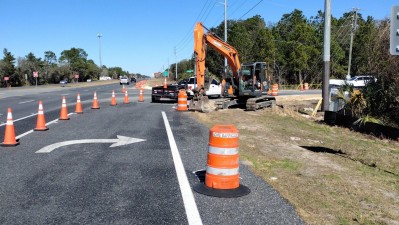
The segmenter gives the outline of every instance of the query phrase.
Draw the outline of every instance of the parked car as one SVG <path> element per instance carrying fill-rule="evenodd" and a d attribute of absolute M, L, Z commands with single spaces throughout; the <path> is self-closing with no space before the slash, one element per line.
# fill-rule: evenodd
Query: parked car
<path fill-rule="evenodd" d="M 102 76 L 98 79 L 101 80 L 111 80 L 111 77 L 107 76 Z"/>
<path fill-rule="evenodd" d="M 65 78 L 64 80 L 61 80 L 60 83 L 61 87 L 65 87 L 68 82 Z"/>
<path fill-rule="evenodd" d="M 152 102 L 169 101 L 173 102 L 177 102 L 178 98 L 178 94 L 180 89 L 185 89 L 185 87 L 184 85 L 174 84 L 168 84 L 166 88 L 165 89 L 163 85 L 160 86 L 152 87 L 152 92 L 151 96 L 152 98 Z"/>
<path fill-rule="evenodd" d="M 367 84 L 371 82 L 375 82 L 378 80 L 374 77 L 369 75 L 364 75 L 360 76 L 355 76 L 351 78 L 348 80 L 347 81 L 348 84 L 352 84 L 355 87 L 363 87 L 367 85 Z"/>
<path fill-rule="evenodd" d="M 130 83 L 130 82 L 128 78 L 129 77 L 123 76 L 121 77 L 120 78 L 120 85 L 124 84 L 129 85 Z"/>
<path fill-rule="evenodd" d="M 137 81 L 135 77 L 132 77 L 131 79 L 131 83 L 136 83 Z"/>

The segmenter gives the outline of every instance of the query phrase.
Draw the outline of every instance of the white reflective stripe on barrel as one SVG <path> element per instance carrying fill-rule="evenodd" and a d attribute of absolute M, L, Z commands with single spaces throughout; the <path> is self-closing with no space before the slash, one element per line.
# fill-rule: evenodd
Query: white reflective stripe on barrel
<path fill-rule="evenodd" d="M 187 98 L 178 98 L 178 101 L 187 101 Z"/>
<path fill-rule="evenodd" d="M 212 174 L 215 175 L 230 176 L 239 174 L 239 168 L 225 169 L 216 168 L 209 166 L 207 166 L 206 169 L 206 173 Z"/>
<path fill-rule="evenodd" d="M 226 155 L 233 155 L 238 154 L 238 148 L 221 148 L 210 146 L 209 147 L 208 152 L 213 154 Z"/>
<path fill-rule="evenodd" d="M 186 107 L 188 105 L 184 104 L 178 104 L 178 107 Z"/>

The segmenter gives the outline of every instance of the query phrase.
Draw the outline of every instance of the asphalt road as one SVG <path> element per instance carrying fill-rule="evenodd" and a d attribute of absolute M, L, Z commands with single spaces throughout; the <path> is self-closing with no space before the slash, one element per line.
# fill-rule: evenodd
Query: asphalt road
<path fill-rule="evenodd" d="M 122 104 L 123 96 L 119 84 L 86 88 L 58 88 L 39 91 L 28 90 L 7 96 L 3 95 L 0 102 L 1 122 L 5 122 L 7 107 L 12 107 L 16 135 L 20 136 L 20 145 L 13 147 L 0 147 L 0 224 L 303 224 L 302 220 L 297 216 L 292 206 L 264 181 L 251 173 L 245 165 L 240 164 L 240 182 L 251 189 L 251 194 L 237 198 L 217 198 L 196 193 L 191 188 L 200 182 L 193 172 L 204 169 L 206 165 L 208 147 L 209 129 L 199 124 L 188 116 L 188 112 L 176 112 L 174 104 L 150 103 L 150 91 L 144 91 L 145 102 L 138 103 L 138 89 L 128 87 L 131 104 Z M 62 96 L 66 96 L 69 113 L 74 112 L 77 92 L 81 94 L 84 114 L 71 114 L 69 121 L 58 121 Z M 50 130 L 42 132 L 30 132 L 36 126 L 37 100 L 43 100 L 46 119 Z M 116 140 L 118 136 L 134 138 L 132 144 L 110 147 Z M 97 91 L 100 104 L 100 110 L 91 110 L 93 91 Z M 116 90 L 118 106 L 110 106 L 111 90 Z M 38 153 L 38 151 L 58 143 L 51 151 Z M 3 139 L 4 127 L 2 124 L 0 136 Z"/>

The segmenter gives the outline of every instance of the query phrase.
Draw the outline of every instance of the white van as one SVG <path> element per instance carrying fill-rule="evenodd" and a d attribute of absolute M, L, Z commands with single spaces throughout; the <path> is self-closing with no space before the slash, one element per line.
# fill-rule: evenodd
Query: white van
<path fill-rule="evenodd" d="M 206 91 L 206 95 L 210 97 L 214 97 L 217 98 L 221 97 L 221 92 L 222 88 L 221 84 L 217 81 L 218 80 L 212 79 L 212 81 L 211 81 L 209 89 Z"/>
<path fill-rule="evenodd" d="M 216 80 L 212 78 L 209 88 L 206 92 L 205 94 L 210 97 L 215 97 L 217 98 L 221 96 L 221 90 L 222 88 L 220 83 Z M 197 85 L 196 78 L 194 77 L 189 77 L 186 83 L 188 88 L 188 92 L 191 92 Z"/>
<path fill-rule="evenodd" d="M 363 75 L 361 76 L 355 76 L 346 81 L 348 82 L 347 83 L 351 84 L 355 87 L 363 87 L 367 85 L 367 84 L 371 82 L 375 82 L 378 80 L 374 77 L 369 75 Z"/>

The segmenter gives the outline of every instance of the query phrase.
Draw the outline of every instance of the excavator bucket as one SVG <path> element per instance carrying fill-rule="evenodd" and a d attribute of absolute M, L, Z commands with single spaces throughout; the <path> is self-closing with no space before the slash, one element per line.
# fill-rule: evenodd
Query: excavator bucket
<path fill-rule="evenodd" d="M 213 111 L 216 109 L 214 105 L 209 100 L 207 96 L 203 96 L 201 95 L 199 96 L 194 96 L 191 100 L 189 104 L 189 110 L 192 111 L 197 111 L 201 112 L 206 113 Z"/>

